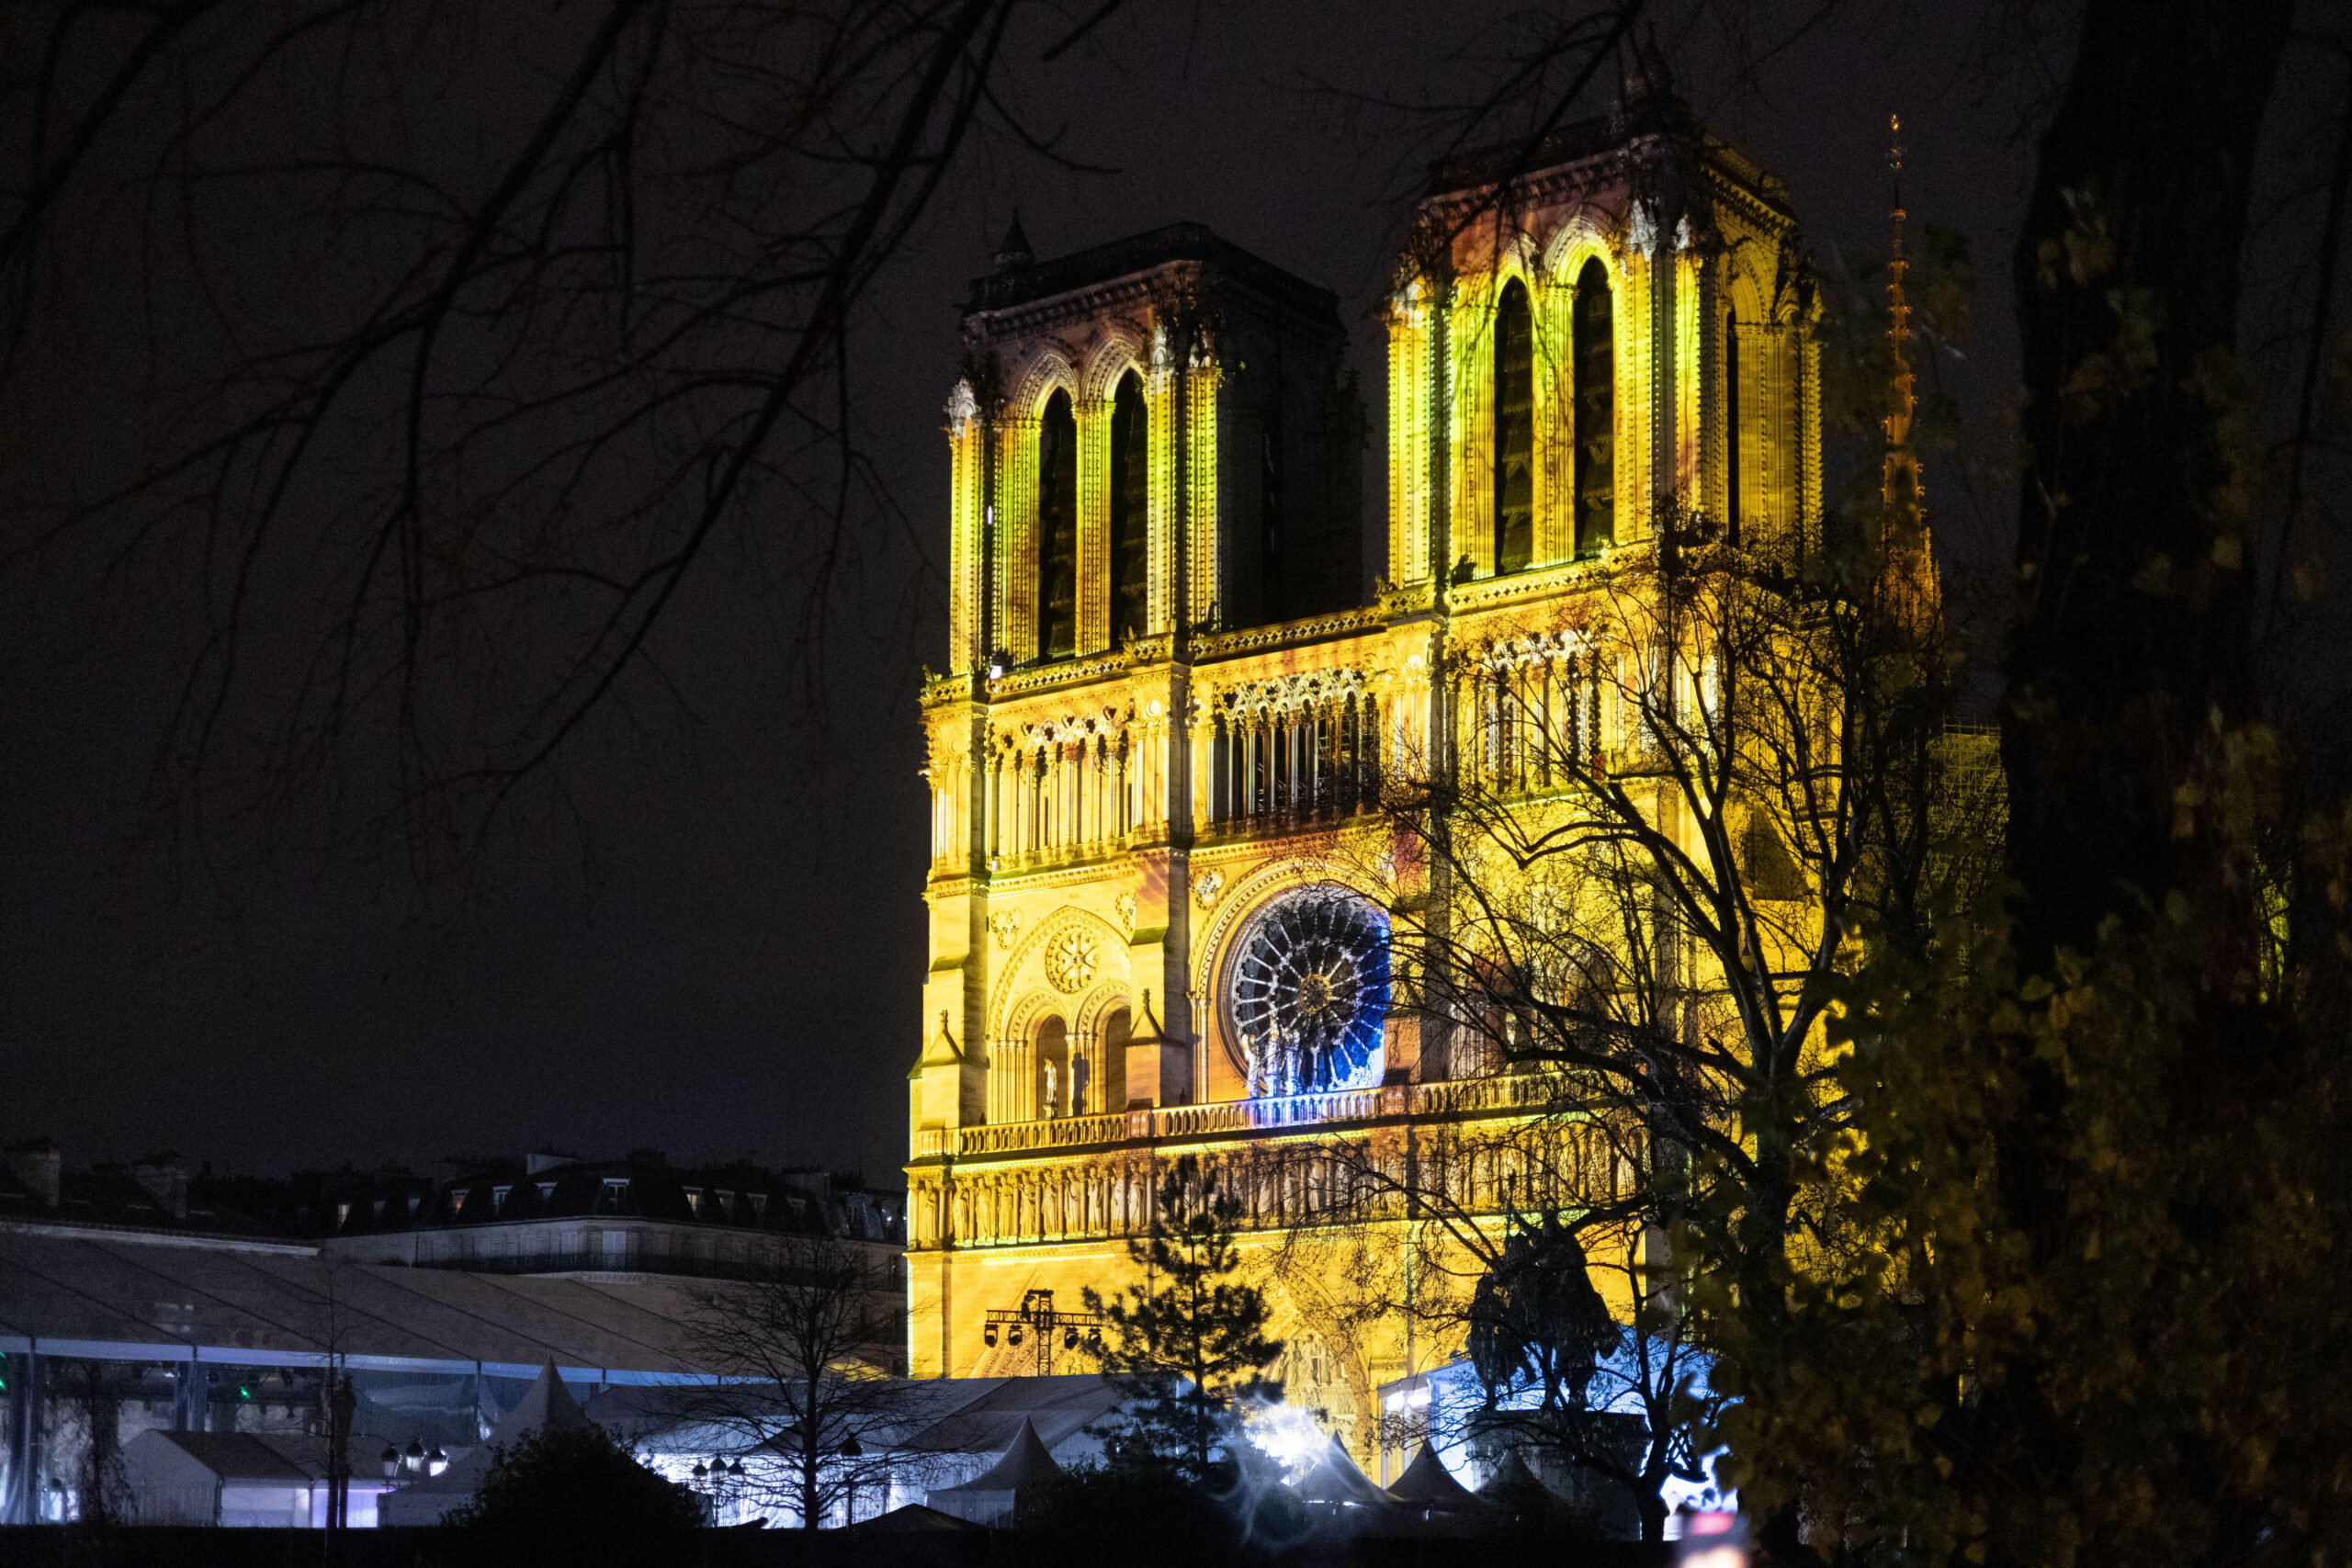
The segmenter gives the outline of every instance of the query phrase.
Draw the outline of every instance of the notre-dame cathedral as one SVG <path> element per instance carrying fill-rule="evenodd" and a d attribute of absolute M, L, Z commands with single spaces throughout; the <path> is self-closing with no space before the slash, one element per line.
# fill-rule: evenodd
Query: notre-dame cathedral
<path fill-rule="evenodd" d="M 1387 551 L 1376 583 L 1363 556 L 1364 418 L 1334 296 L 1189 223 L 1039 261 L 1014 229 L 964 312 L 964 370 L 945 405 L 952 479 L 949 667 L 922 692 L 932 821 L 923 1036 L 910 1088 L 910 1364 L 918 1377 L 1034 1371 L 1035 1348 L 1001 1342 L 987 1319 L 1050 1291 L 1062 1307 L 1125 1283 L 1158 1172 L 1188 1152 L 1243 1174 L 1251 1224 L 1269 1239 L 1300 1221 L 1299 1165 L 1276 1156 L 1334 1136 L 1514 1114 L 1510 1082 L 1390 1008 L 1390 890 L 1346 844 L 1370 823 L 1384 779 L 1442 756 L 1456 721 L 1448 653 L 1505 637 L 1535 611 L 1602 592 L 1670 504 L 1759 530 L 1813 527 L 1821 500 L 1814 306 L 1793 216 L 1780 181 L 1664 105 L 1636 105 L 1526 146 L 1437 168 L 1385 299 Z M 1293 1396 L 1347 1420 L 1374 1386 L 1459 1353 L 1399 1331 L 1337 1337 L 1278 1283 L 1272 1289 Z M 1596 755 L 1616 743 L 1599 704 L 1574 717 Z"/>

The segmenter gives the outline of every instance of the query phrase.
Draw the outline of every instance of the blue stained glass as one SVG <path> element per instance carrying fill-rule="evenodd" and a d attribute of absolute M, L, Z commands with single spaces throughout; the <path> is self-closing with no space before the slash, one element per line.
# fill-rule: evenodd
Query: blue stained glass
<path fill-rule="evenodd" d="M 1370 901 L 1343 888 L 1325 885 L 1286 895 L 1256 916 L 1240 939 L 1229 982 L 1230 1012 L 1248 1066 L 1252 1098 L 1372 1087 L 1379 1080 L 1384 1064 L 1383 1026 L 1390 999 L 1389 924 L 1384 912 Z"/>

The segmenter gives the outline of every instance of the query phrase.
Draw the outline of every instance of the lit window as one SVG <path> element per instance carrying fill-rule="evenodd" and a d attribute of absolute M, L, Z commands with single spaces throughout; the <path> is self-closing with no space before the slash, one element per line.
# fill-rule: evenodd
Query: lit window
<path fill-rule="evenodd" d="M 1497 316 L 1495 338 L 1495 570 L 1505 573 L 1523 570 L 1532 562 L 1533 548 L 1533 412 L 1532 328 L 1526 288 L 1519 279 L 1512 279 L 1504 288 Z"/>
<path fill-rule="evenodd" d="M 1040 426 L 1038 455 L 1036 656 L 1045 659 L 1066 657 L 1076 652 L 1076 566 L 1077 562 L 1076 429 L 1069 393 L 1057 390 L 1047 402 Z"/>
<path fill-rule="evenodd" d="M 1148 412 L 1139 378 L 1131 370 L 1119 380 L 1114 396 L 1111 429 L 1110 518 L 1110 603 L 1112 643 L 1116 647 L 1145 632 L 1148 614 Z"/>
<path fill-rule="evenodd" d="M 1573 309 L 1572 348 L 1576 436 L 1574 513 L 1577 554 L 1595 555 L 1614 542 L 1614 424 L 1613 307 L 1605 269 L 1597 257 L 1587 262 L 1577 280 Z"/>

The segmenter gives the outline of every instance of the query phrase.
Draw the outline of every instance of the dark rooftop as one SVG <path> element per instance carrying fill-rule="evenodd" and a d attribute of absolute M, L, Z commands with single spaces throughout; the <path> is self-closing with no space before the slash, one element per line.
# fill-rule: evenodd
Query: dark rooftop
<path fill-rule="evenodd" d="M 1198 222 L 1178 222 L 1067 255 L 1025 265 L 1012 265 L 973 280 L 967 315 L 1006 309 L 1172 263 L 1190 262 L 1208 265 L 1261 296 L 1305 314 L 1327 316 L 1337 324 L 1337 296 L 1238 247 Z"/>

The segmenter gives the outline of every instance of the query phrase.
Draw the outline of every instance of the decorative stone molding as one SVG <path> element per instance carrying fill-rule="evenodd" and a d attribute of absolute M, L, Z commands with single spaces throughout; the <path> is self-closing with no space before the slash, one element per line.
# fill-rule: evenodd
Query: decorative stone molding
<path fill-rule="evenodd" d="M 1001 948 L 1010 948 L 1018 940 L 1023 921 L 1022 914 L 1016 908 L 994 912 L 989 915 L 987 923 Z"/>
<path fill-rule="evenodd" d="M 1069 996 L 1083 989 L 1092 980 L 1100 961 L 1101 945 L 1092 932 L 1074 924 L 1065 924 L 1046 946 L 1044 964 L 1046 980 L 1058 991 Z"/>
<path fill-rule="evenodd" d="M 1195 900 L 1204 910 L 1214 908 L 1224 888 L 1225 879 L 1222 873 L 1209 870 L 1193 879 L 1193 890 Z"/>
<path fill-rule="evenodd" d="M 958 379 L 951 390 L 944 408 L 952 436 L 962 437 L 978 415 L 979 406 L 969 379 Z"/>

